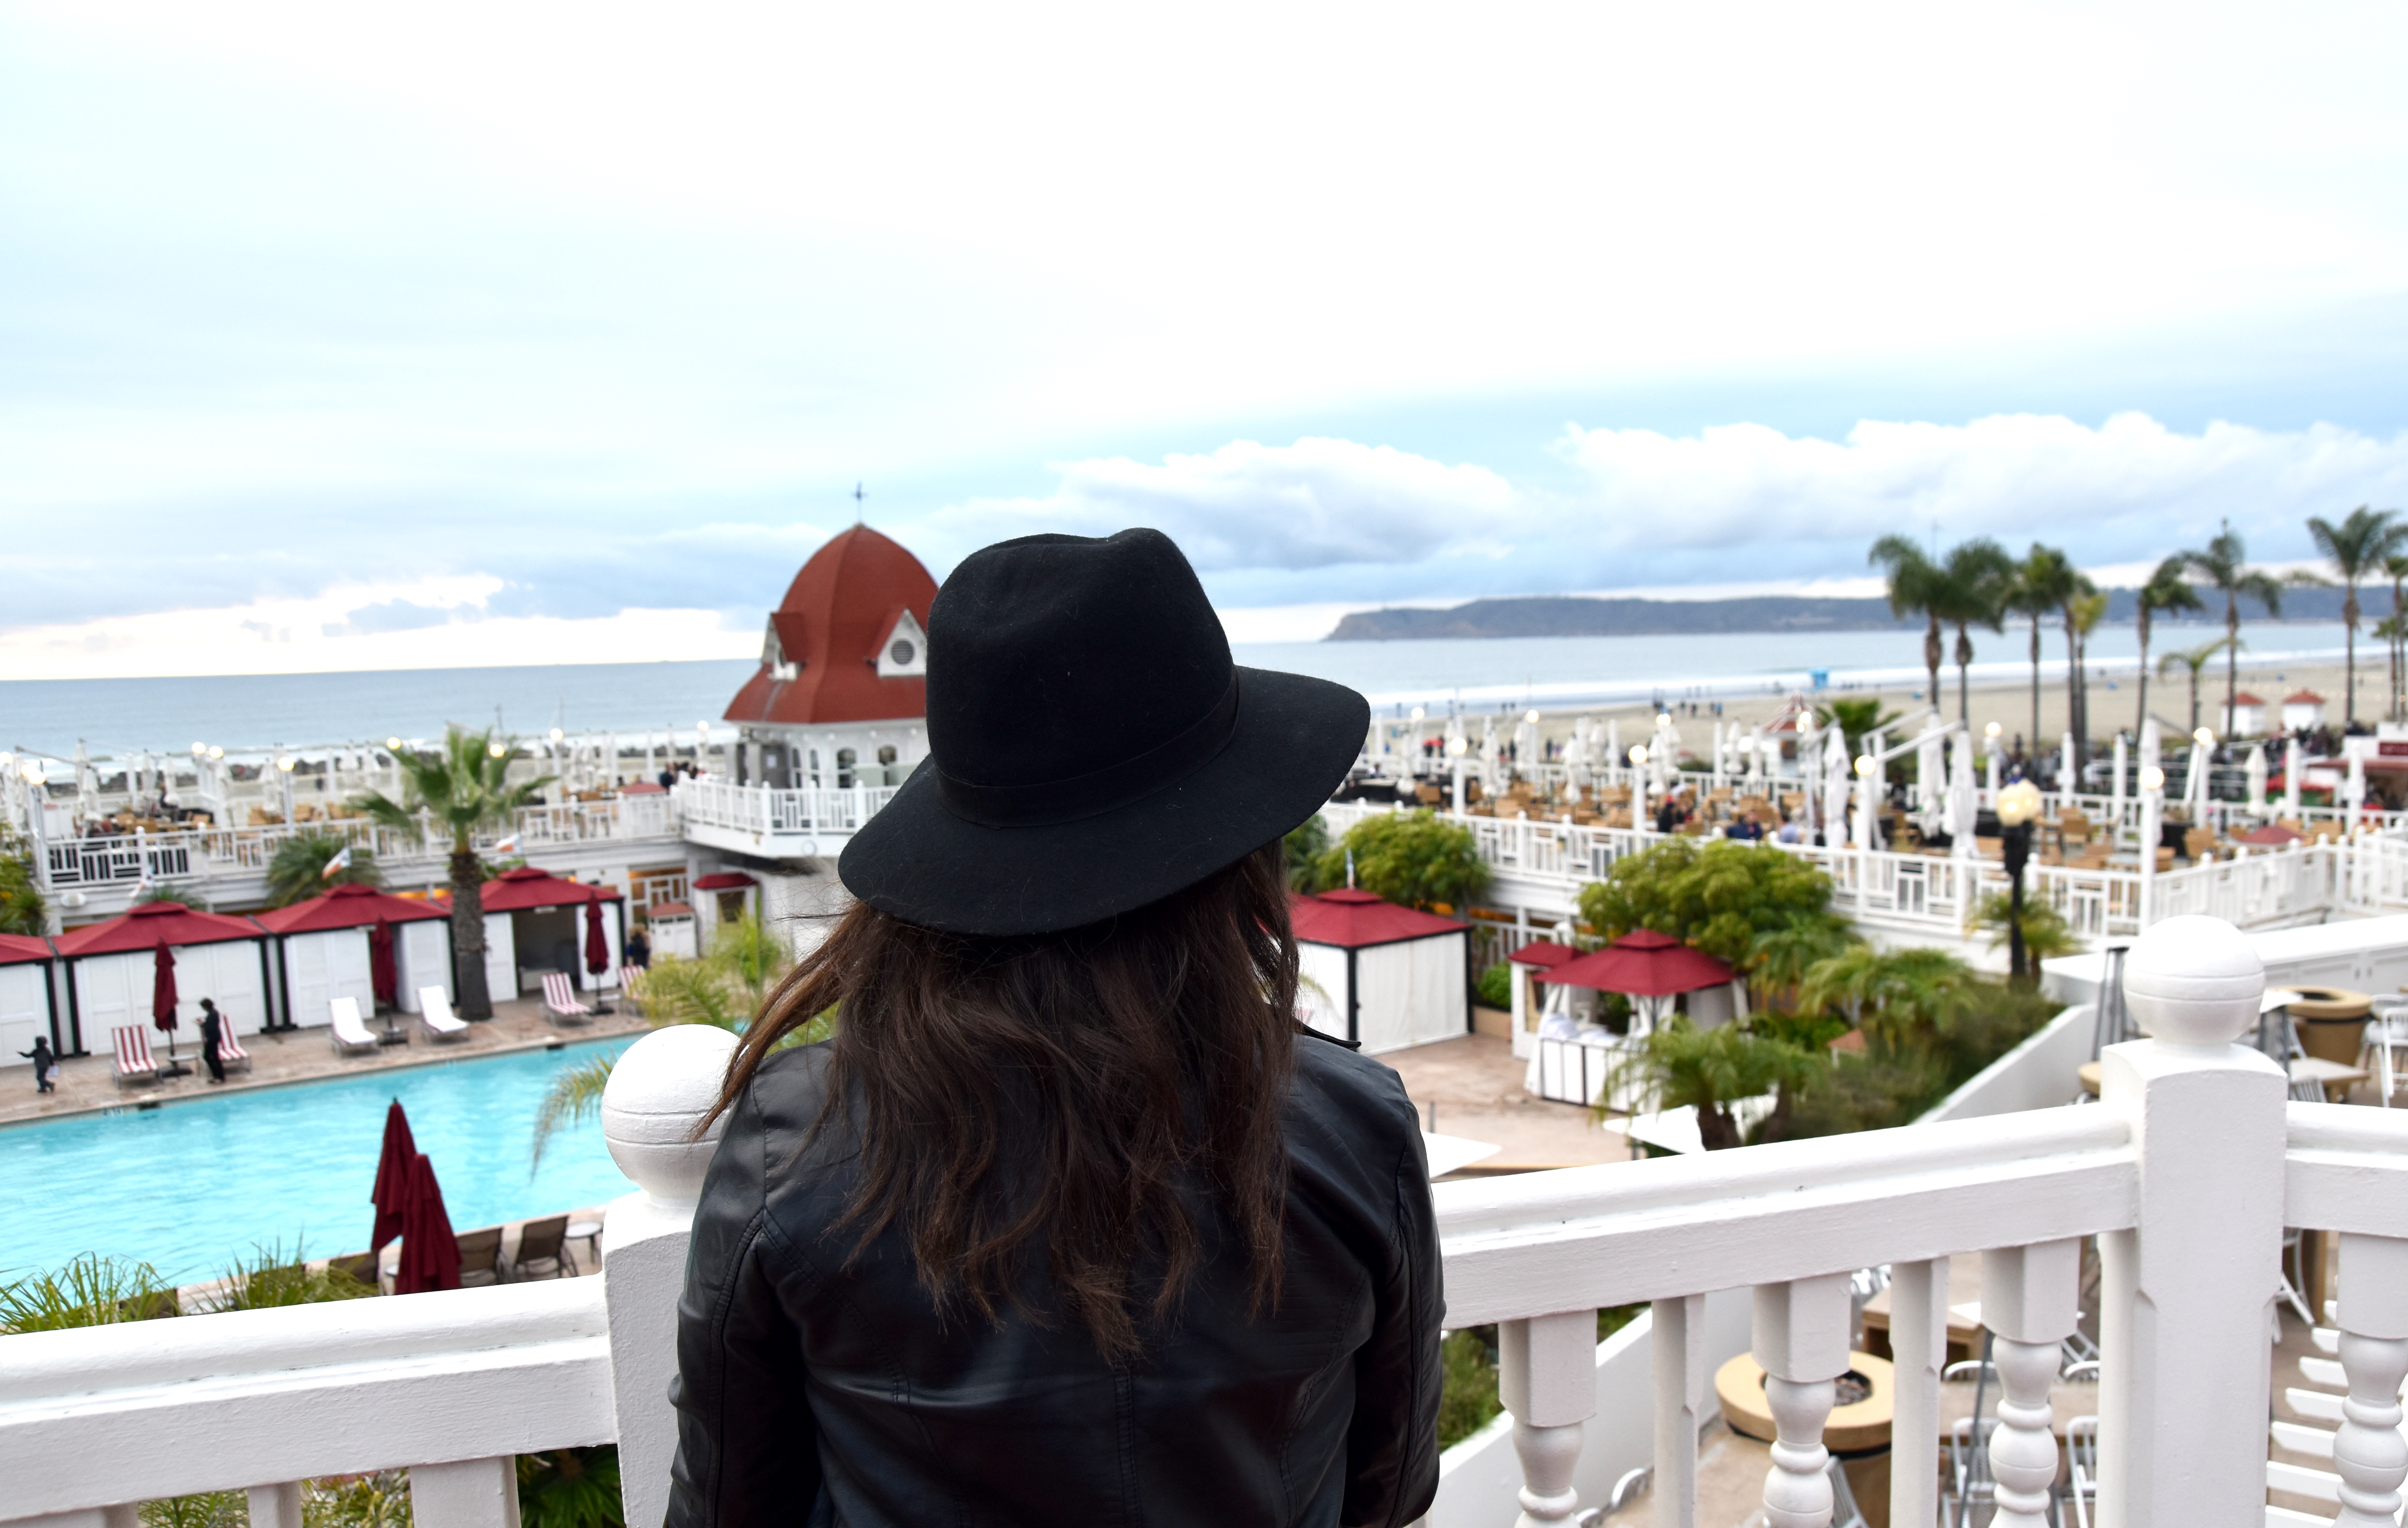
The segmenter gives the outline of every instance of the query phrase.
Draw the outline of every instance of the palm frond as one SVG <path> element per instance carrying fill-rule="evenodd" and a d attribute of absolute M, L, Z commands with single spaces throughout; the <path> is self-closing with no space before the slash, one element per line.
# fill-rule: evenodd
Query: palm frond
<path fill-rule="evenodd" d="M 553 1078 L 539 1107 L 533 1131 L 530 1150 L 530 1176 L 539 1167 L 544 1150 L 554 1133 L 597 1115 L 612 1067 L 612 1058 L 596 1057 L 568 1066 Z"/>

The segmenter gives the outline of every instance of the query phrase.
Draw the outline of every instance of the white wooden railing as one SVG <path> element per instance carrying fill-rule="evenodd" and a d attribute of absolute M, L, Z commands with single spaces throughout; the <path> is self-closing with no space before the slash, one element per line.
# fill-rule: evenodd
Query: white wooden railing
<path fill-rule="evenodd" d="M 2026 896 L 2057 908 L 2075 935 L 2094 941 L 2131 937 L 2160 918 L 2191 914 L 2219 917 L 2245 928 L 2316 921 L 2323 914 L 2408 909 L 2408 837 L 2368 832 L 2332 843 L 2300 843 L 2159 873 L 2030 863 L 2026 871 Z M 2010 889 L 2002 865 L 1990 860 L 1764 841 L 1823 867 L 1834 884 L 1833 908 L 1861 924 L 1929 937 L 1958 938 L 1980 899 Z M 1569 910 L 1586 885 L 1603 879 L 1616 862 L 1664 842 L 1668 836 L 1644 828 L 1615 828 L 1446 813 L 1446 819 L 1471 831 L 1482 860 L 1493 869 L 1495 900 L 1529 899 L 1531 905 Z M 1368 817 L 1398 809 L 1366 803 L 1337 803 L 1322 813 L 1335 836 Z"/>
<path fill-rule="evenodd" d="M 766 837 L 853 833 L 893 798 L 896 786 L 785 789 L 702 778 L 681 780 L 673 793 L 683 821 L 690 825 L 720 828 Z"/>
<path fill-rule="evenodd" d="M 1890 1266 L 1896 1375 L 1890 1522 L 1934 1523 L 1948 1258 L 1977 1255 L 2004 1393 L 1989 1449 L 2001 1523 L 2038 1528 L 2059 1466 L 2048 1405 L 2061 1342 L 2076 1326 L 2080 1242 L 2096 1236 L 2103 1264 L 2098 1522 L 2118 1528 L 2223 1528 L 2325 1521 L 2266 1506 L 2271 1316 L 2286 1225 L 2339 1231 L 2338 1356 L 2352 1391 L 2328 1472 L 2282 1465 L 2286 1486 L 2326 1492 L 2354 1528 L 2393 1521 L 2408 1464 L 2396 1397 L 2408 1366 L 2408 1113 L 2287 1102 L 2281 1069 L 2233 1040 L 2255 1032 L 2263 970 L 2229 924 L 2186 918 L 2154 926 L 2128 958 L 2130 1010 L 2157 1037 L 2109 1049 L 2101 1104 L 1685 1157 L 1438 1186 L 1448 1324 L 1498 1324 L 1515 1478 L 1454 1467 L 1483 1437 L 1452 1451 L 1431 1528 L 1569 1522 L 1598 1496 L 1585 1458 L 1649 1457 L 1658 1524 L 1696 1528 L 1698 1426 L 1709 1418 L 1707 1296 L 1744 1289 L 1780 1437 L 1762 1492 L 1770 1528 L 1825 1528 L 1832 1507 L 1822 1433 L 1851 1349 L 1850 1274 Z M 604 1112 L 611 1151 L 644 1189 L 611 1207 L 601 1278 L 0 1338 L 0 1521 L 61 1528 L 129 1522 L 131 1502 L 205 1490 L 251 1490 L 254 1524 L 297 1525 L 295 1479 L 408 1466 L 422 1528 L 496 1528 L 510 1521 L 509 1454 L 616 1439 L 631 1528 L 660 1523 L 674 1430 L 665 1396 L 692 1201 L 710 1147 L 682 1141 L 724 1069 L 731 1040 L 716 1030 L 680 1027 L 651 1035 L 619 1061 Z M 1648 1301 L 1653 1417 L 1617 1424 L 1653 1436 L 1588 1436 L 1602 1386 L 1596 1308 Z"/>
<path fill-rule="evenodd" d="M 447 835 L 433 826 L 423 833 L 395 831 L 357 817 L 298 823 L 195 829 L 53 839 L 46 846 L 49 878 L 54 890 L 142 881 L 169 881 L 211 875 L 264 873 L 279 848 L 293 836 L 331 835 L 373 852 L 387 866 L 444 860 L 451 851 Z M 652 795 L 526 807 L 515 814 L 511 829 L 478 835 L 478 849 L 489 851 L 506 837 L 515 836 L 522 849 L 575 842 L 675 837 L 679 826 L 668 796 Z"/>

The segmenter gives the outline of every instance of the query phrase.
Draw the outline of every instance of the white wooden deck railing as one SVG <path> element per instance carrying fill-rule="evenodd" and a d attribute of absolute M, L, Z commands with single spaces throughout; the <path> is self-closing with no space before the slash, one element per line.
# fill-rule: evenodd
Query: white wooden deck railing
<path fill-rule="evenodd" d="M 1897 1360 L 1891 1522 L 1934 1523 L 1948 1258 L 1977 1255 L 2004 1393 L 1989 1449 L 2002 1523 L 2038 1528 L 2058 1464 L 2048 1404 L 2060 1340 L 2075 1327 L 2080 1241 L 2097 1236 L 2102 1261 L 2100 1522 L 2114 1528 L 2237 1528 L 2325 1521 L 2267 1507 L 2271 1313 L 2286 1225 L 2341 1232 L 2338 1356 L 2351 1389 L 2328 1473 L 2284 1466 L 2286 1480 L 2327 1492 L 2353 1528 L 2394 1521 L 2408 1462 L 2397 1396 L 2408 1365 L 2408 1113 L 2286 1102 L 2283 1073 L 2233 1038 L 2254 1031 L 2264 974 L 2229 924 L 2189 918 L 2153 927 L 2127 963 L 2131 1010 L 2157 1037 L 2110 1049 L 2101 1104 L 1710 1154 L 1439 1186 L 1448 1324 L 1497 1324 L 1519 1482 L 1445 1483 L 1432 1524 L 1557 1524 L 1598 1503 L 1576 1485 L 1585 1449 L 1630 1441 L 1586 1436 L 1600 1394 L 1596 1308 L 1651 1302 L 1655 1521 L 1695 1528 L 1698 1425 L 1708 1413 L 1704 1296 L 1745 1288 L 1779 1437 L 1762 1495 L 1770 1528 L 1824 1528 L 1831 1508 L 1822 1430 L 1849 1362 L 1852 1271 L 1889 1264 Z M 121 1525 L 137 1500 L 209 1489 L 251 1489 L 256 1524 L 294 1524 L 293 1481 L 322 1474 L 408 1466 L 423 1528 L 494 1528 L 509 1521 L 509 1455 L 616 1438 L 634 1528 L 660 1522 L 673 1434 L 665 1395 L 692 1196 L 709 1148 L 681 1144 L 727 1057 L 727 1036 L 693 1027 L 651 1035 L 619 1062 L 605 1115 L 612 1152 L 646 1190 L 611 1207 L 603 1278 L 0 1339 L 0 1521 Z"/>
<path fill-rule="evenodd" d="M 684 822 L 768 836 L 854 833 L 894 796 L 896 787 L 867 786 L 834 788 L 781 789 L 708 778 L 681 780 L 674 793 Z"/>
<path fill-rule="evenodd" d="M 2077 935 L 2093 940 L 2132 937 L 2151 921 L 2180 915 L 2215 916 L 2246 928 L 2315 921 L 2324 914 L 2408 909 L 2408 837 L 2365 832 L 2337 843 L 2300 843 L 2156 874 L 2031 863 L 2026 870 L 2027 896 L 2056 907 Z M 2002 865 L 1989 860 L 1765 841 L 1823 867 L 1834 882 L 1834 909 L 1863 924 L 1939 937 L 1961 936 L 1969 915 L 1983 897 L 2009 890 Z M 1479 853 L 1496 876 L 1496 897 L 1570 909 L 1585 885 L 1604 878 L 1614 863 L 1666 840 L 1655 831 L 1445 813 L 1472 833 Z M 1340 802 L 1323 809 L 1334 835 L 1392 806 Z"/>

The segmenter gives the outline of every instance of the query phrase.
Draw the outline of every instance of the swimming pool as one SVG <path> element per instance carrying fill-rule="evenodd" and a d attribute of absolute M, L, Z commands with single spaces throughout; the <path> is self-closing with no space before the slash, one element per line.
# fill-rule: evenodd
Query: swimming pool
<path fill-rule="evenodd" d="M 419 1150 L 430 1157 L 453 1226 L 461 1230 L 606 1202 L 633 1189 L 609 1158 L 595 1120 L 555 1134 L 539 1171 L 529 1172 L 528 1146 L 538 1102 L 559 1071 L 597 1055 L 616 1057 L 632 1036 L 542 1050 L 452 1062 L 0 1129 L 0 1274 L 54 1267 L 87 1250 L 149 1261 L 172 1281 L 208 1279 L 258 1245 L 303 1241 L 313 1257 L 362 1250 L 374 1221 L 369 1202 L 388 1102 L 402 1101 Z"/>

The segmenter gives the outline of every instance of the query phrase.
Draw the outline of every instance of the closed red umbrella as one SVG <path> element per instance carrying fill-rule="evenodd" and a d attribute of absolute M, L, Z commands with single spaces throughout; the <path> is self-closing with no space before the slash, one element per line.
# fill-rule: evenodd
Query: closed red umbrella
<path fill-rule="evenodd" d="M 403 1211 L 411 1162 L 417 1156 L 414 1140 L 402 1106 L 397 1099 L 390 1102 L 377 1173 L 370 1195 L 375 1211 L 371 1248 L 372 1254 L 403 1232 Z"/>
<path fill-rule="evenodd" d="M 407 1293 L 460 1288 L 460 1257 L 456 1236 L 450 1223 L 438 1184 L 427 1155 L 413 1154 L 406 1186 L 402 1216 L 402 1245 L 394 1292 Z"/>
<path fill-rule="evenodd" d="M 389 918 L 380 917 L 369 935 L 370 970 L 373 997 L 377 1003 L 390 1007 L 396 1003 L 396 978 L 394 950 L 394 933 Z"/>
<path fill-rule="evenodd" d="M 1727 964 L 1656 930 L 1633 930 L 1602 950 L 1536 974 L 1539 980 L 1640 996 L 1668 996 L 1727 983 L 1734 976 Z"/>
<path fill-rule="evenodd" d="M 602 901 L 598 897 L 586 903 L 586 920 L 584 956 L 587 970 L 595 979 L 597 992 L 601 985 L 599 979 L 609 967 L 610 952 L 604 926 L 604 914 Z M 602 1005 L 599 1011 L 609 1012 L 607 1003 Z"/>
<path fill-rule="evenodd" d="M 172 949 L 163 936 L 154 948 L 154 985 L 151 1011 L 155 1027 L 168 1035 L 171 1061 L 174 1057 L 175 1034 L 179 1026 L 178 1014 L 179 996 Z"/>

